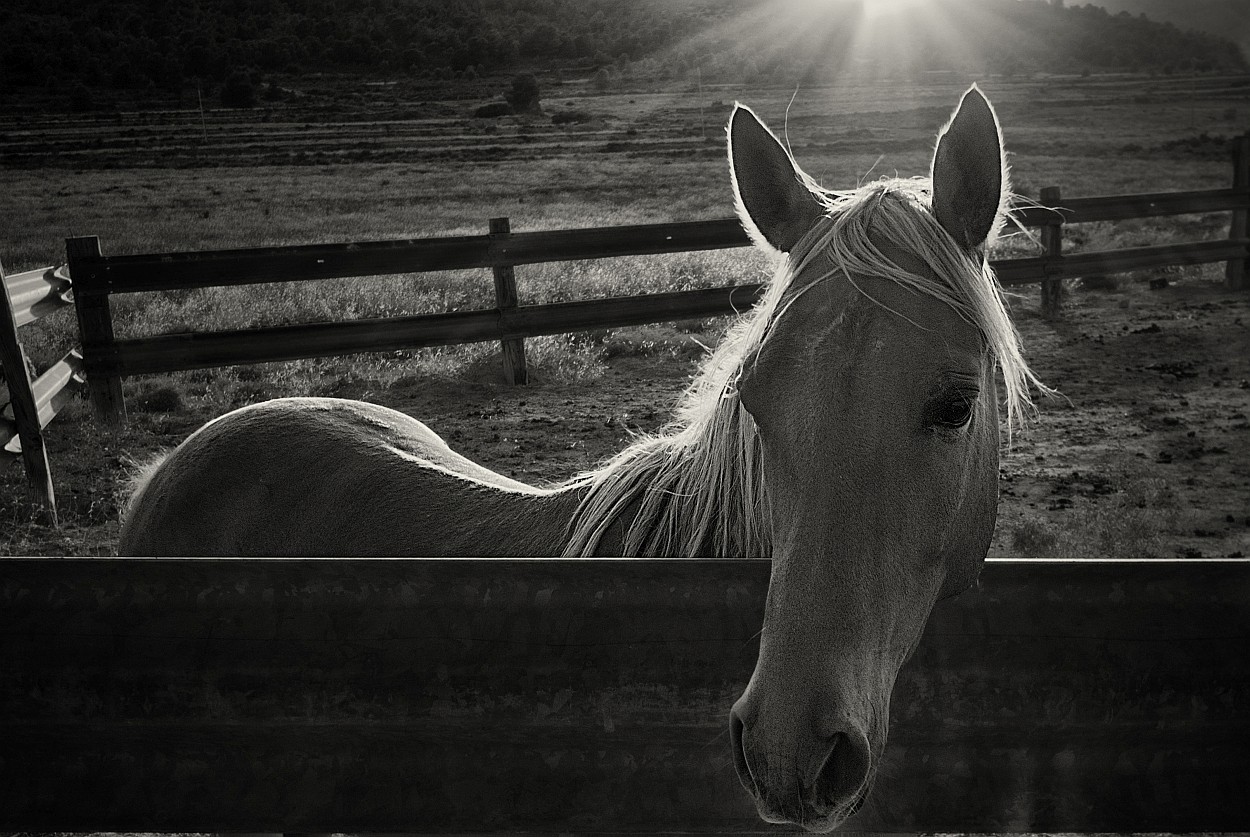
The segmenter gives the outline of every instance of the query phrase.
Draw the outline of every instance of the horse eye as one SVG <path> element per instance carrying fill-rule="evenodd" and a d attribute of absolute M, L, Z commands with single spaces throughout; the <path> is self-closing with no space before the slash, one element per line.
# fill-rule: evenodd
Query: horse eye
<path fill-rule="evenodd" d="M 928 422 L 929 426 L 938 425 L 946 428 L 957 429 L 968 424 L 972 416 L 974 397 L 962 392 L 956 392 L 948 395 L 934 405 Z"/>

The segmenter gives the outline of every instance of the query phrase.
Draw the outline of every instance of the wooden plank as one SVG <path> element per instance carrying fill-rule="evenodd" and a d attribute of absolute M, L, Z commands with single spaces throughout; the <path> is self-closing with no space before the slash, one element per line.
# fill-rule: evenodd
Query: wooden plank
<path fill-rule="evenodd" d="M 1058 270 L 1065 276 L 1076 277 L 1093 273 L 1114 273 L 1170 265 L 1189 265 L 1225 261 L 1232 258 L 1245 258 L 1250 241 L 1244 240 L 1222 240 L 1195 243 L 1160 245 L 1109 251 L 1069 254 L 1059 260 Z"/>
<path fill-rule="evenodd" d="M 658 831 L 756 833 L 766 830 L 734 776 L 726 731 L 728 709 L 752 673 L 770 568 L 766 561 L 522 560 L 270 560 L 12 559 L 0 563 L 0 827 L 12 831 L 617 832 Z M 1250 702 L 1250 561 L 988 562 L 978 588 L 938 605 L 917 651 L 900 675 L 892 701 L 889 745 L 869 804 L 846 828 L 855 831 L 1242 831 L 1250 829 L 1250 732 L 1243 711 Z"/>
<path fill-rule="evenodd" d="M 330 356 L 371 351 L 387 351 L 493 340 L 504 340 L 735 313 L 748 310 L 759 297 L 760 285 L 742 286 L 523 307 L 503 312 L 490 310 L 202 333 L 188 333 L 116 341 L 94 361 L 101 373 L 118 376 Z M 1092 273 L 1109 273 L 1172 264 L 1197 264 L 1244 256 L 1248 243 L 1225 240 L 1066 255 L 1058 259 L 1041 257 L 993 261 L 1002 285 L 1025 284 L 1049 276 L 1076 277 Z"/>
<path fill-rule="evenodd" d="M 744 246 L 751 244 L 735 218 L 691 222 L 515 233 L 504 239 L 492 239 L 490 235 L 155 254 L 100 256 L 77 284 L 88 291 L 116 293 L 447 270 L 652 254 L 676 253 Z M 1195 212 L 1227 211 L 1248 205 L 1246 194 L 1233 190 L 1202 191 L 1069 199 L 1062 209 L 1066 223 Z M 1027 226 L 1042 226 L 1053 220 L 1053 211 L 1042 206 L 1018 209 L 1015 214 Z"/>
<path fill-rule="evenodd" d="M 528 383 L 528 375 L 523 338 L 515 338 L 501 341 L 501 350 L 505 382 L 514 385 L 524 385 Z M 497 309 L 505 315 L 516 310 L 520 304 L 513 265 L 498 265 L 492 268 Z M 510 235 L 510 223 L 508 217 L 490 219 L 489 224 L 490 234 L 498 241 L 506 242 Z"/>
<path fill-rule="evenodd" d="M 1049 319 L 1054 319 L 1060 316 L 1064 286 L 1062 276 L 1049 275 L 1041 280 L 1041 308 L 1043 316 Z M 1054 222 L 1041 228 L 1041 242 L 1048 260 L 1058 259 L 1062 257 L 1063 224 L 1059 213 L 1055 213 L 1056 218 Z M 1059 187 L 1043 187 L 1040 193 L 1041 201 L 1046 206 L 1059 206 L 1061 201 L 1061 191 Z"/>
<path fill-rule="evenodd" d="M 86 288 L 113 293 L 190 288 L 477 268 L 622 256 L 684 252 L 750 245 L 736 218 L 710 221 L 516 233 L 502 239 L 487 235 L 357 243 L 101 257 Z"/>
<path fill-rule="evenodd" d="M 1246 203 L 1250 206 L 1250 133 L 1234 139 L 1232 159 L 1233 167 L 1233 190 L 1242 196 Z M 1247 258 L 1230 259 L 1226 267 L 1226 283 L 1230 289 L 1241 290 L 1247 288 L 1246 274 Z M 1233 213 L 1230 225 L 1229 238 L 1234 240 L 1246 238 L 1250 233 L 1250 211 L 1244 206 Z"/>
<path fill-rule="evenodd" d="M 70 279 L 66 266 L 43 268 L 5 276 L 3 281 L 7 287 L 16 325 L 20 327 L 36 321 L 51 312 L 72 304 Z"/>
<path fill-rule="evenodd" d="M 1245 257 L 1250 240 L 1242 239 L 1157 245 L 1111 251 L 1100 251 L 1066 254 L 1057 259 L 1045 256 L 995 261 L 994 265 L 1001 285 L 1007 286 L 1032 283 L 1050 276 L 1073 278 L 1085 275 L 1121 272 L 1171 265 L 1210 263 Z"/>
<path fill-rule="evenodd" d="M 101 265 L 104 259 L 97 236 L 65 239 L 70 272 L 75 284 L 75 306 L 82 343 L 81 350 L 87 373 L 89 396 L 96 416 L 108 424 L 117 425 L 125 420 L 125 403 L 120 377 L 113 372 L 104 361 L 112 351 L 115 341 L 111 313 L 107 275 Z"/>
<path fill-rule="evenodd" d="M 1037 283 L 1046 279 L 1048 259 L 1043 256 L 1023 258 L 991 260 L 991 264 L 995 271 L 996 276 L 1000 285 L 1005 287 Z"/>
<path fill-rule="evenodd" d="M 113 375 L 130 375 L 348 354 L 510 339 L 610 327 L 618 327 L 732 313 L 749 309 L 762 293 L 758 284 L 641 296 L 520 307 L 510 312 L 487 310 L 228 331 L 166 335 L 117 341 L 99 359 L 100 368 Z"/>
<path fill-rule="evenodd" d="M 98 256 L 77 284 L 88 291 L 114 293 L 434 271 L 638 255 L 672 253 L 745 246 L 751 243 L 735 218 L 706 221 L 515 233 L 502 240 L 489 235 L 154 254 Z M 1231 189 L 1069 199 L 1061 209 L 1066 223 L 1197 212 L 1227 211 L 1248 206 L 1247 194 Z M 1044 207 L 1025 207 L 1014 213 L 1027 226 L 1043 226 L 1053 220 L 1054 211 Z"/>
<path fill-rule="evenodd" d="M 1063 217 L 1063 223 L 1082 223 L 1187 214 L 1232 211 L 1250 206 L 1250 195 L 1236 189 L 1223 189 L 1076 198 L 1065 199 L 1057 210 Z M 1022 225 L 1042 227 L 1052 223 L 1056 204 L 1049 202 L 1043 196 L 1040 200 L 1043 206 L 1036 207 L 1023 207 L 1012 212 Z"/>
<path fill-rule="evenodd" d="M 0 327 L 0 365 L 9 393 L 9 404 L 13 407 L 15 436 L 21 443 L 21 455 L 30 491 L 35 502 L 47 512 L 53 525 L 57 524 L 55 493 L 28 371 L 28 361 L 17 332 L 16 311 L 10 300 L 3 265 L 0 264 Z"/>

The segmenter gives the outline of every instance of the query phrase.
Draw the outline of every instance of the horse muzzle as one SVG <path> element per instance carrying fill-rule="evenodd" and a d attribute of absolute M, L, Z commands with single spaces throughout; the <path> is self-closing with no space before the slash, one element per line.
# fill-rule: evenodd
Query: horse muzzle
<path fill-rule="evenodd" d="M 731 739 L 735 767 L 739 780 L 754 799 L 761 818 L 772 823 L 793 823 L 813 832 L 824 833 L 832 830 L 858 811 L 865 801 L 871 785 L 871 752 L 866 735 L 849 723 L 837 724 L 827 719 L 812 724 L 812 733 L 806 740 L 786 742 L 780 738 L 769 739 L 769 731 L 752 711 L 749 699 L 745 695 L 731 710 Z M 797 758 L 796 753 L 808 754 Z"/>

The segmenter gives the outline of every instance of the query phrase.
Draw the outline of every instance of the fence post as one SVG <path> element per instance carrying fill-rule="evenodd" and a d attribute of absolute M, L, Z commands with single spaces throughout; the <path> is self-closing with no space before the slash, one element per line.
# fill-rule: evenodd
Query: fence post
<path fill-rule="evenodd" d="M 1233 189 L 1243 193 L 1250 193 L 1250 133 L 1234 138 L 1232 155 L 1233 169 Z M 1246 278 L 1247 258 L 1231 259 L 1226 264 L 1226 281 L 1229 288 L 1235 290 L 1245 290 L 1248 286 Z M 1250 210 L 1242 208 L 1233 211 L 1229 235 L 1230 239 L 1245 239 L 1248 235 L 1248 221 Z"/>
<path fill-rule="evenodd" d="M 523 338 L 501 340 L 503 367 L 506 382 L 511 384 L 527 385 L 528 377 Z M 510 265 L 496 265 L 493 269 L 494 284 L 497 307 L 501 313 L 517 309 L 519 300 L 516 284 L 514 267 Z M 489 219 L 489 231 L 492 236 L 504 236 L 510 234 L 510 223 L 507 217 Z"/>
<path fill-rule="evenodd" d="M 66 238 L 67 259 L 74 290 L 75 307 L 82 341 L 82 350 L 90 400 L 96 416 L 111 424 L 122 423 L 126 416 L 120 377 L 113 372 L 107 363 L 107 357 L 114 343 L 114 333 L 107 285 L 100 273 L 98 262 L 102 256 L 98 236 Z"/>
<path fill-rule="evenodd" d="M 1045 250 L 1045 257 L 1057 259 L 1062 256 L 1062 232 L 1063 216 L 1056 210 L 1061 201 L 1061 191 L 1058 186 L 1041 188 L 1040 203 L 1054 210 L 1053 216 L 1055 220 L 1041 228 L 1041 241 Z M 1041 283 L 1041 307 L 1043 317 L 1050 319 L 1057 318 L 1061 315 L 1063 288 L 1063 280 L 1061 272 L 1053 275 L 1048 271 Z"/>
<path fill-rule="evenodd" d="M 36 501 L 49 515 L 53 526 L 58 525 L 51 473 L 43 441 L 37 406 L 29 376 L 26 356 L 17 335 L 17 323 L 7 287 L 0 287 L 0 364 L 8 390 L 28 483 Z M 4 268 L 0 263 L 0 286 L 4 283 Z"/>

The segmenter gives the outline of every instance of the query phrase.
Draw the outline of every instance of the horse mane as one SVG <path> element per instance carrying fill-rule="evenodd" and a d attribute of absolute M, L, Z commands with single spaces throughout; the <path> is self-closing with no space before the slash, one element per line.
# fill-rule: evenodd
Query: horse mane
<path fill-rule="evenodd" d="M 845 275 L 855 285 L 855 275 L 886 278 L 945 303 L 981 332 L 1004 377 L 1008 438 L 1032 408 L 1029 385 L 1048 391 L 1033 374 L 1022 356 L 1018 334 L 1008 315 L 995 276 L 982 252 L 970 253 L 960 248 L 932 214 L 929 179 L 883 179 L 850 192 L 827 191 L 809 184 L 827 212 L 783 260 L 754 309 L 733 326 L 705 362 L 681 398 L 674 418 L 656 434 L 643 435 L 597 468 L 574 477 L 560 487 L 587 490 L 569 525 L 565 557 L 593 557 L 607 532 L 619 521 L 629 521 L 619 552 L 624 556 L 771 557 L 769 495 L 763 476 L 761 444 L 755 422 L 740 400 L 737 387 L 742 367 L 757 357 L 784 311 L 805 291 L 834 275 Z M 878 244 L 904 248 L 930 265 L 937 280 L 914 275 L 892 263 L 881 251 Z M 820 255 L 833 265 L 799 286 L 794 280 Z"/>

